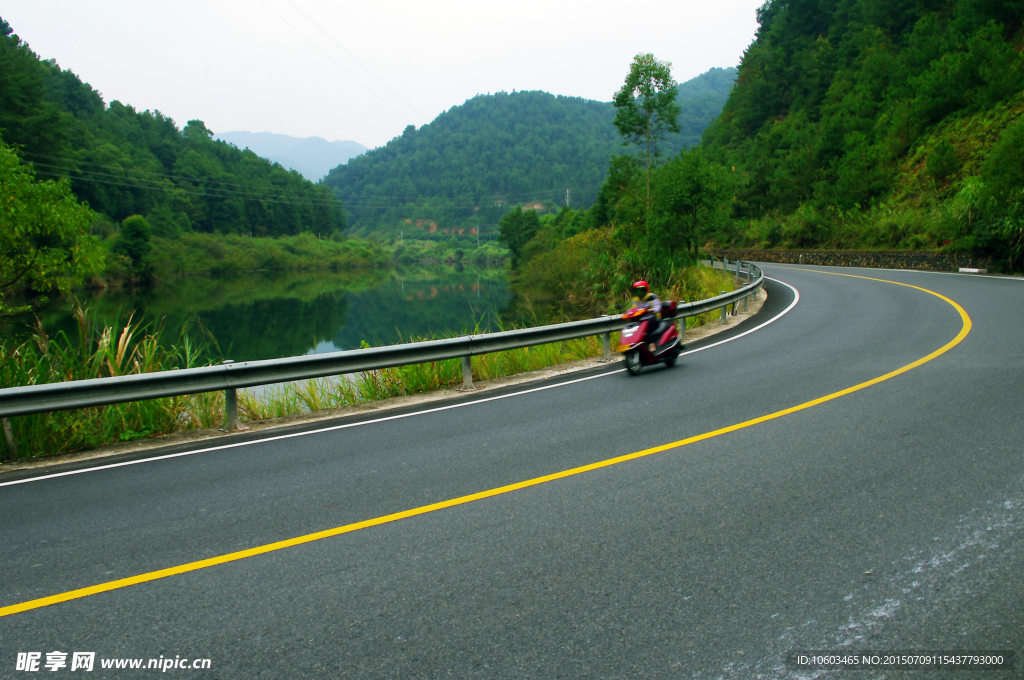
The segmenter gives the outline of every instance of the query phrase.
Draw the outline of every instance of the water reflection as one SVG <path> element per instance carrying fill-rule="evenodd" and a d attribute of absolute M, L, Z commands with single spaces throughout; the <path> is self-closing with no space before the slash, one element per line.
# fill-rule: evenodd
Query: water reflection
<path fill-rule="evenodd" d="M 218 345 L 221 356 L 238 361 L 264 359 L 357 348 L 362 343 L 387 344 L 406 339 L 473 330 L 495 330 L 499 312 L 511 296 L 503 270 L 441 267 L 380 271 L 261 274 L 211 279 L 189 279 L 134 292 L 109 292 L 84 299 L 101 322 L 125 321 L 133 312 L 149 319 L 163 318 L 169 340 L 182 328 L 194 337 L 206 336 Z M 52 309 L 41 318 L 49 334 L 61 329 L 74 337 L 75 321 L 67 309 Z"/>

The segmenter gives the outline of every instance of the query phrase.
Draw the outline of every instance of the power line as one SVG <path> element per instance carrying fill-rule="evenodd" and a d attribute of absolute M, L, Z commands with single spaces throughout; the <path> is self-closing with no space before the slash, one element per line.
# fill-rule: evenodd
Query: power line
<path fill-rule="evenodd" d="M 344 200 L 337 194 L 345 194 L 342 190 L 320 185 L 332 192 L 336 199 L 344 202 L 346 206 L 359 207 L 403 207 L 407 204 L 431 200 L 464 201 L 447 207 L 458 207 L 475 206 L 483 201 L 487 201 L 489 196 L 496 196 L 502 203 L 513 203 L 530 200 L 539 194 L 560 191 L 557 187 L 538 188 L 513 194 L 495 192 L 484 192 L 480 194 L 466 194 L 452 197 L 415 195 L 378 195 L 367 197 L 368 202 L 361 202 L 357 194 L 348 194 L 354 198 L 350 201 Z M 61 169 L 71 172 L 118 178 L 144 182 L 157 182 L 143 177 L 130 177 L 81 169 L 73 166 L 81 165 L 109 169 L 107 165 L 79 160 L 73 158 L 22 151 L 23 155 L 66 162 L 73 167 L 41 163 L 33 160 L 33 165 Z M 184 175 L 173 175 L 132 168 L 132 172 L 159 178 L 178 180 L 207 184 L 215 184 L 238 188 L 250 188 L 257 189 L 256 194 L 272 195 L 276 193 L 285 196 L 289 193 L 286 189 L 276 189 L 276 192 L 268 192 L 266 185 L 246 184 L 208 179 Z M 204 187 L 209 195 L 216 191 L 230 191 L 234 193 L 243 193 L 215 187 Z M 148 188 L 127 184 L 135 188 Z M 315 203 L 321 202 L 316 199 L 309 199 Z M 322 203 L 330 205 L 330 200 Z M 187 192 L 193 194 L 198 192 Z"/>
<path fill-rule="evenodd" d="M 412 122 L 408 117 L 379 95 L 371 88 L 364 83 L 357 77 L 349 71 L 304 34 L 300 31 L 263 0 L 259 1 L 287 25 L 342 70 L 400 116 L 408 122 Z"/>
<path fill-rule="evenodd" d="M 364 64 L 353 54 L 349 51 L 294 2 L 291 0 L 287 0 L 289 4 L 305 18 L 325 36 L 354 61 L 394 96 L 425 121 L 429 119 L 421 113 L 407 101 L 391 88 L 368 67 Z"/>
<path fill-rule="evenodd" d="M 164 191 L 169 192 L 173 191 L 191 195 L 216 198 L 227 198 L 227 196 L 205 192 L 188 191 L 175 185 L 163 186 L 155 184 L 147 185 L 140 185 L 122 182 L 98 179 L 94 177 L 81 177 L 69 178 L 65 175 L 43 169 L 35 174 L 62 179 L 72 179 L 127 188 Z M 288 201 L 270 198 L 263 198 L 254 194 L 247 194 L 248 198 L 259 202 L 309 206 L 321 206 L 328 207 L 335 205 L 342 207 L 342 202 L 338 200 L 334 203 L 316 202 L 311 200 L 307 201 Z"/>
<path fill-rule="evenodd" d="M 220 184 L 238 187 L 249 187 L 261 189 L 265 189 L 265 185 L 247 184 L 242 184 L 235 182 L 229 182 L 182 175 L 171 175 L 153 172 L 133 167 L 133 171 L 139 173 L 149 175 L 156 177 L 214 184 Z M 109 170 L 109 166 L 99 163 L 94 163 L 67 157 L 56 156 L 29 152 L 22 152 L 24 155 L 66 162 L 76 165 L 82 165 L 98 167 Z M 40 163 L 33 161 L 34 165 L 41 165 Z M 301 182 L 308 182 L 304 178 Z M 79 171 L 75 167 L 74 171 Z"/>
<path fill-rule="evenodd" d="M 62 170 L 75 173 L 70 179 L 85 179 L 89 176 L 96 177 L 107 177 L 114 178 L 107 183 L 131 181 L 149 183 L 148 185 L 124 184 L 137 188 L 164 188 L 168 182 L 159 180 L 153 180 L 142 177 L 133 177 L 85 170 L 81 170 L 43 163 L 34 163 L 36 167 L 50 168 L 47 174 L 54 175 L 53 170 Z M 254 198 L 267 195 L 278 196 L 280 193 L 242 191 L 238 191 L 213 187 L 195 187 L 204 190 L 200 192 L 189 192 L 178 185 L 171 183 L 172 187 L 186 193 L 215 196 L 223 194 L 238 194 Z M 338 200 L 333 194 L 330 200 L 309 199 L 301 202 L 329 205 Z M 279 199 L 266 199 L 270 200 L 281 200 Z"/>
<path fill-rule="evenodd" d="M 495 191 L 478 195 L 464 195 L 448 197 L 434 195 L 396 196 L 370 196 L 363 198 L 355 195 L 345 198 L 343 192 L 325 187 L 329 192 L 330 198 L 313 198 L 296 200 L 287 200 L 291 193 L 286 190 L 257 185 L 211 180 L 180 175 L 168 175 L 133 168 L 133 172 L 155 178 L 126 175 L 84 169 L 72 166 L 33 161 L 32 165 L 40 169 L 37 173 L 50 177 L 87 181 L 126 188 L 176 191 L 189 195 L 224 198 L 236 195 L 264 202 L 298 205 L 311 205 L 332 206 L 340 203 L 347 208 L 379 209 L 404 208 L 411 204 L 415 208 L 423 208 L 425 203 L 432 201 L 444 202 L 439 207 L 444 209 L 477 207 L 481 204 L 493 201 L 489 196 L 495 196 Z M 538 194 L 553 193 L 561 190 L 551 187 L 514 194 L 499 194 L 499 203 L 511 205 L 536 198 Z M 108 169 L 105 165 L 56 156 L 26 152 L 26 155 L 65 161 L 70 163 Z M 201 184 L 217 184 L 227 188 L 203 186 L 194 186 L 187 189 L 167 180 L 184 180 Z M 60 169 L 71 176 L 56 172 Z M 240 190 L 246 188 L 257 189 L 253 191 Z"/>
<path fill-rule="evenodd" d="M 420 203 L 409 201 L 402 203 L 379 203 L 371 204 L 347 202 L 339 198 L 335 198 L 328 202 L 310 199 L 308 200 L 292 201 L 264 197 L 253 192 L 237 192 L 220 189 L 214 189 L 207 191 L 190 191 L 169 183 L 162 184 L 140 178 L 136 180 L 153 184 L 137 184 L 121 180 L 119 176 L 102 173 L 85 172 L 83 176 L 70 177 L 50 170 L 36 170 L 38 175 L 60 179 L 70 179 L 119 187 L 128 189 L 155 190 L 211 198 L 231 198 L 230 194 L 239 194 L 242 198 L 261 202 L 314 207 L 333 207 L 373 209 L 406 208 L 411 202 L 414 209 L 424 209 L 424 202 L 437 200 L 437 197 L 420 197 Z M 437 207 L 441 209 L 448 209 L 477 207 L 476 203 L 445 203 Z M 39 164 L 43 167 L 56 167 L 56 169 L 65 169 L 60 167 Z M 115 179 L 101 179 L 97 177 L 111 177 Z M 509 204 L 514 202 L 502 201 Z"/>

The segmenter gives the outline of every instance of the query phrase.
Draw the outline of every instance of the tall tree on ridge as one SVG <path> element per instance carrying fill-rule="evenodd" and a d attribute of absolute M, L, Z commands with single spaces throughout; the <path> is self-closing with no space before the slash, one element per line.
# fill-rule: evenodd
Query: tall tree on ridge
<path fill-rule="evenodd" d="M 653 54 L 637 54 L 633 61 L 623 86 L 614 96 L 613 103 L 617 110 L 614 123 L 621 135 L 627 139 L 623 144 L 645 144 L 645 159 L 648 204 L 650 200 L 650 183 L 652 156 L 658 157 L 657 142 L 668 132 L 678 133 L 680 129 L 678 121 L 680 108 L 676 101 L 677 95 L 677 84 L 671 76 L 671 63 L 658 61 Z"/>

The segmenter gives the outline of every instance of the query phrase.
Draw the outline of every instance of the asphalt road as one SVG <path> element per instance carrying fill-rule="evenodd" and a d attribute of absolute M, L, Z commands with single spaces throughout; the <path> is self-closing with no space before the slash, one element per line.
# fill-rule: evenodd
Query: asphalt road
<path fill-rule="evenodd" d="M 1017 671 L 937 672 L 942 677 L 1022 678 L 1024 662 L 1024 281 L 928 273 L 768 266 L 770 299 L 761 313 L 732 332 L 733 339 L 681 356 L 677 365 L 630 377 L 617 368 L 462 399 L 449 408 L 388 419 L 338 422 L 341 428 L 290 432 L 291 436 L 178 457 L 0 485 L 0 614 L 13 605 L 427 506 L 685 440 L 774 413 L 777 417 L 627 460 L 306 543 L 0 617 L 0 677 L 32 677 L 16 670 L 17 652 L 69 652 L 95 652 L 97 677 L 148 677 L 160 670 L 114 671 L 99 668 L 101 658 L 210 658 L 210 670 L 167 670 L 172 676 L 223 678 L 461 678 L 815 678 L 785 665 L 791 650 L 1014 650 Z M 965 324 L 951 302 L 912 287 L 823 272 L 887 279 L 938 292 L 961 305 L 973 322 L 969 334 L 945 352 L 899 375 L 791 413 L 778 412 L 845 390 L 914 363 L 955 340 Z M 855 677 L 932 677 L 931 672 L 864 672 Z"/>

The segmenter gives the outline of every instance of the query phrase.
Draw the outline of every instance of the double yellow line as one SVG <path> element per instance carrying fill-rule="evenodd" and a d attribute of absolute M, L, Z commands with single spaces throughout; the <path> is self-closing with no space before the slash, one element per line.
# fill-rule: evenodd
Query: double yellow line
<path fill-rule="evenodd" d="M 962 320 L 962 328 L 955 338 L 930 354 L 900 368 L 870 380 L 816 399 L 776 412 L 682 440 L 559 472 L 428 505 L 248 549 L 62 593 L 0 608 L 0 617 L 15 614 L 130 586 L 216 566 L 288 548 L 457 506 L 589 472 L 703 441 L 786 416 L 841 397 L 880 383 L 912 370 L 940 356 L 961 342 L 971 330 L 972 322 L 966 311 L 954 301 L 934 291 L 908 284 L 867 277 L 827 272 L 815 272 L 883 282 L 908 287 L 936 296 L 956 309 Z"/>

